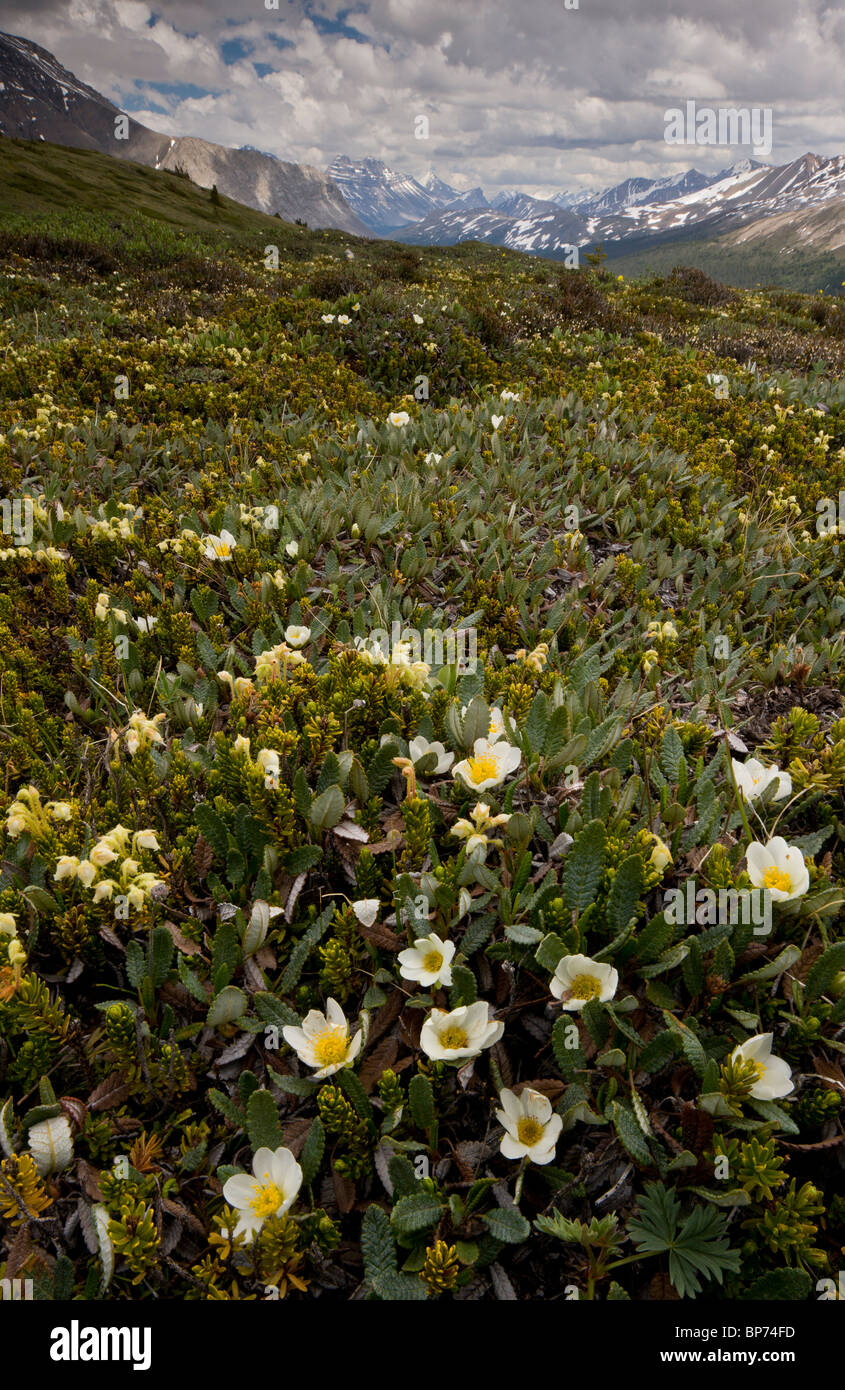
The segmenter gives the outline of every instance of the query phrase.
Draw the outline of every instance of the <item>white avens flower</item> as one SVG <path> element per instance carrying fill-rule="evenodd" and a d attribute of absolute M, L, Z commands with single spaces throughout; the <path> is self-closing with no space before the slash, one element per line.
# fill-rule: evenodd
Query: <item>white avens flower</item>
<path fill-rule="evenodd" d="M 606 1002 L 614 998 L 618 984 L 618 972 L 607 963 L 596 961 L 582 954 L 566 955 L 559 961 L 550 984 L 552 995 L 563 1002 L 564 1011 L 578 1011 L 589 1001 Z"/>
<path fill-rule="evenodd" d="M 504 1023 L 493 1021 L 490 1017 L 488 1004 L 482 1000 L 470 1005 L 461 1006 L 451 1011 L 432 1009 L 422 1027 L 420 1039 L 421 1049 L 433 1060 L 458 1061 L 477 1056 L 484 1049 L 498 1042 L 504 1033 Z"/>
<path fill-rule="evenodd" d="M 744 764 L 732 758 L 732 768 L 738 789 L 746 800 L 752 801 L 759 797 L 772 782 L 777 782 L 777 790 L 774 800 L 780 800 L 792 794 L 792 781 L 789 773 L 781 772 L 775 763 L 766 768 L 757 758 L 747 758 Z"/>
<path fill-rule="evenodd" d="M 295 648 L 299 648 L 305 645 L 311 637 L 311 628 L 304 626 L 297 626 L 293 625 L 287 627 L 284 634 L 286 642 Z"/>
<path fill-rule="evenodd" d="M 480 792 L 499 785 L 520 766 L 522 755 L 520 749 L 500 738 L 493 742 L 485 738 L 475 739 L 472 756 L 455 765 L 453 769 L 453 777 L 459 777 L 470 789 Z"/>
<path fill-rule="evenodd" d="M 327 999 L 326 1015 L 317 1010 L 312 1010 L 306 1015 L 301 1027 L 288 1025 L 282 1029 L 284 1038 L 295 1051 L 302 1062 L 315 1069 L 315 1079 L 323 1079 L 350 1065 L 360 1051 L 364 1038 L 364 1033 L 362 1028 L 350 1039 L 349 1026 L 340 1005 L 332 998 Z"/>
<path fill-rule="evenodd" d="M 405 427 L 410 421 L 410 414 L 406 411 L 395 411 L 389 413 L 387 419 L 389 424 L 395 427 Z"/>
<path fill-rule="evenodd" d="M 500 1143 L 500 1151 L 505 1158 L 516 1160 L 527 1156 L 531 1162 L 543 1165 L 551 1162 L 555 1153 L 555 1146 L 563 1125 L 561 1116 L 554 1113 L 549 1097 L 526 1086 L 518 1096 L 510 1089 L 503 1089 L 498 1096 L 503 1108 L 496 1111 L 496 1117 L 506 1132 Z"/>
<path fill-rule="evenodd" d="M 227 1179 L 223 1187 L 223 1196 L 226 1203 L 241 1214 L 233 1235 L 243 1234 L 250 1243 L 269 1217 L 283 1214 L 291 1207 L 297 1196 L 302 1182 L 302 1170 L 289 1149 L 281 1146 L 273 1150 L 261 1146 L 253 1156 L 253 1177 L 246 1174 L 236 1174 Z"/>
<path fill-rule="evenodd" d="M 771 1050 L 773 1038 L 772 1032 L 755 1035 L 733 1050 L 731 1055 L 732 1061 L 739 1058 L 753 1063 L 757 1069 L 757 1078 L 752 1086 L 750 1094 L 756 1099 L 769 1101 L 784 1097 L 795 1088 L 791 1078 L 791 1068 L 786 1061 L 772 1055 Z"/>
<path fill-rule="evenodd" d="M 809 873 L 801 850 L 796 846 L 790 846 L 782 836 L 775 836 L 765 845 L 759 842 L 751 842 L 746 851 L 747 871 L 754 887 L 769 890 L 773 901 L 787 901 L 802 896 L 809 888 Z"/>
<path fill-rule="evenodd" d="M 205 537 L 205 555 L 207 559 L 229 561 L 237 544 L 234 537 L 228 530 L 222 530 L 219 536 L 212 534 Z"/>
<path fill-rule="evenodd" d="M 425 988 L 435 984 L 447 987 L 452 983 L 451 963 L 456 951 L 456 943 L 441 940 L 433 931 L 429 936 L 415 939 L 413 946 L 398 953 L 399 971 L 401 977 L 410 981 L 417 981 Z"/>
<path fill-rule="evenodd" d="M 291 558 L 298 556 L 299 550 L 298 541 L 292 540 L 285 544 L 285 553 Z"/>
<path fill-rule="evenodd" d="M 455 753 L 449 752 L 440 741 L 430 742 L 421 735 L 419 735 L 409 741 L 409 749 L 411 760 L 415 764 L 430 752 L 436 754 L 437 760 L 435 767 L 429 772 L 421 775 L 432 776 L 441 775 L 448 771 L 454 761 Z"/>

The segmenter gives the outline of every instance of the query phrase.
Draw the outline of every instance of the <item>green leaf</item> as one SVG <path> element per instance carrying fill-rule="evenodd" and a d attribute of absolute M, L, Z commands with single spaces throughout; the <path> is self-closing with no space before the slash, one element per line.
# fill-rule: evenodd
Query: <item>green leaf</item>
<path fill-rule="evenodd" d="M 301 1153 L 299 1161 L 303 1176 L 303 1182 L 307 1187 L 312 1184 L 319 1170 L 325 1147 L 325 1131 L 321 1120 L 318 1115 L 314 1120 Z"/>
<path fill-rule="evenodd" d="M 343 815 L 345 804 L 343 793 L 338 785 L 332 785 L 315 797 L 311 804 L 309 818 L 312 824 L 318 829 L 329 829 L 338 824 Z"/>
<path fill-rule="evenodd" d="M 429 1133 L 434 1125 L 435 1117 L 434 1095 L 432 1086 L 428 1077 L 418 1072 L 411 1080 L 408 1087 L 408 1098 L 411 1112 L 415 1125 L 425 1133 Z"/>
<path fill-rule="evenodd" d="M 804 996 L 807 1003 L 812 1002 L 828 990 L 837 974 L 845 969 L 845 942 L 840 942 L 828 948 L 812 967 L 806 978 Z"/>
<path fill-rule="evenodd" d="M 363 1218 L 361 1230 L 361 1247 L 365 1276 L 368 1282 L 373 1286 L 386 1277 L 397 1274 L 397 1262 L 396 1251 L 389 1220 L 383 1209 L 373 1203 L 367 1209 Z"/>
<path fill-rule="evenodd" d="M 321 847 L 317 845 L 303 845 L 280 855 L 281 866 L 287 874 L 294 876 L 308 871 L 316 865 L 323 857 L 323 852 Z"/>
<path fill-rule="evenodd" d="M 303 968 L 310 952 L 320 940 L 329 926 L 334 914 L 334 907 L 331 903 L 301 937 L 293 951 L 279 986 L 282 992 L 290 993 L 298 983 Z"/>
<path fill-rule="evenodd" d="M 380 747 L 375 753 L 366 770 L 366 775 L 371 797 L 380 795 L 388 785 L 395 770 L 392 760 L 398 753 L 398 745 L 393 742 L 388 742 Z"/>
<path fill-rule="evenodd" d="M 552 1032 L 552 1043 L 555 1059 L 562 1076 L 566 1080 L 571 1080 L 577 1070 L 585 1070 L 587 1063 L 579 1042 L 575 1047 L 567 1046 L 567 1039 L 574 1040 L 580 1036 L 572 1014 L 562 1013 L 555 1022 Z"/>
<path fill-rule="evenodd" d="M 674 926 L 666 921 L 664 914 L 661 910 L 646 926 L 639 934 L 636 940 L 633 953 L 636 959 L 644 963 L 657 960 L 671 944 L 674 933 Z"/>
<path fill-rule="evenodd" d="M 731 1249 L 727 1237 L 727 1216 L 712 1206 L 697 1205 L 681 1223 L 681 1206 L 676 1194 L 661 1183 L 647 1183 L 638 1203 L 637 1213 L 628 1223 L 628 1232 L 640 1252 L 646 1256 L 669 1252 L 669 1274 L 672 1284 L 681 1297 L 695 1297 L 701 1290 L 701 1280 L 715 1278 L 721 1285 L 724 1271 L 738 1272 L 740 1267 L 739 1252 Z"/>
<path fill-rule="evenodd" d="M 670 1063 L 677 1054 L 678 1044 L 677 1034 L 668 1029 L 663 1032 L 656 1034 L 645 1046 L 639 1057 L 638 1068 L 649 1074 L 654 1074 Z"/>
<path fill-rule="evenodd" d="M 206 1020 L 207 1024 L 212 1027 L 217 1026 L 235 1021 L 245 1013 L 248 1006 L 247 998 L 243 991 L 236 986 L 228 985 L 217 994 L 209 1009 Z"/>
<path fill-rule="evenodd" d="M 526 1240 L 530 1234 L 530 1223 L 516 1207 L 495 1208 L 481 1217 L 491 1235 L 498 1241 L 508 1244 L 517 1244 Z"/>
<path fill-rule="evenodd" d="M 785 1268 L 777 1270 L 770 1270 L 753 1282 L 740 1297 L 745 1300 L 805 1301 L 809 1296 L 812 1285 L 811 1277 L 802 1269 Z"/>
<path fill-rule="evenodd" d="M 343 1068 L 335 1074 L 334 1079 L 347 1096 L 361 1118 L 368 1120 L 372 1118 L 372 1105 L 359 1078 L 348 1068 Z"/>
<path fill-rule="evenodd" d="M 417 1179 L 414 1167 L 408 1158 L 398 1153 L 388 1160 L 388 1172 L 393 1188 L 394 1198 L 411 1195 L 417 1191 Z"/>
<path fill-rule="evenodd" d="M 581 770 L 588 768 L 596 761 L 605 756 L 621 736 L 624 726 L 624 722 L 619 716 L 610 716 L 590 732 L 586 749 L 581 760 Z"/>
<path fill-rule="evenodd" d="M 276 1103 L 269 1091 L 261 1089 L 252 1093 L 247 1104 L 247 1130 L 253 1154 L 261 1147 L 267 1147 L 273 1150 L 283 1145 L 283 1136 Z"/>
<path fill-rule="evenodd" d="M 169 972 L 175 948 L 174 939 L 167 927 L 162 926 L 154 928 L 151 936 L 150 957 L 150 974 L 155 988 L 163 984 Z"/>
<path fill-rule="evenodd" d="M 217 1089 L 211 1088 L 207 1093 L 209 1099 L 213 1106 L 231 1123 L 238 1127 L 243 1127 L 245 1122 L 245 1115 L 229 1096 Z"/>
<path fill-rule="evenodd" d="M 706 1055 L 699 1039 L 689 1026 L 664 1010 L 664 1018 L 668 1027 L 674 1030 L 680 1039 L 685 1055 L 699 1078 L 703 1075 L 706 1064 Z"/>
<path fill-rule="evenodd" d="M 553 973 L 562 957 L 570 953 L 566 944 L 557 933 L 548 933 L 541 941 L 535 953 L 535 959 L 541 967 Z"/>
<path fill-rule="evenodd" d="M 578 912 L 582 911 L 593 901 L 602 877 L 605 855 L 606 833 L 604 823 L 596 819 L 588 823 L 577 837 L 566 858 L 562 883 L 564 899 L 569 907 Z"/>
<path fill-rule="evenodd" d="M 296 1013 L 273 994 L 263 991 L 254 993 L 253 1003 L 260 1018 L 281 1028 L 285 1026 L 299 1026 L 300 1020 Z"/>
<path fill-rule="evenodd" d="M 637 906 L 643 883 L 643 864 L 640 855 L 632 855 L 624 860 L 615 874 L 608 897 L 606 915 L 609 930 L 615 933 L 621 933 L 636 914 Z"/>
<path fill-rule="evenodd" d="M 780 952 L 776 959 L 762 967 L 739 977 L 737 983 L 743 983 L 757 981 L 764 981 L 778 976 L 800 959 L 802 953 L 801 948 L 795 945 L 789 945 Z"/>
<path fill-rule="evenodd" d="M 220 859 L 226 859 L 228 848 L 228 832 L 222 820 L 212 806 L 207 803 L 201 803 L 194 808 L 194 819 L 205 840 L 209 843 Z"/>
<path fill-rule="evenodd" d="M 662 742 L 660 758 L 661 765 L 668 782 L 672 784 L 677 784 L 679 780 L 681 763 L 683 756 L 683 748 L 681 740 L 674 726 L 670 725 L 665 730 Z"/>
<path fill-rule="evenodd" d="M 138 940 L 133 939 L 127 944 L 125 959 L 126 971 L 130 984 L 135 988 L 139 988 L 142 981 L 147 975 L 147 962 L 146 955 Z"/>
<path fill-rule="evenodd" d="M 411 1235 L 419 1231 L 431 1228 L 439 1221 L 444 1209 L 440 1200 L 429 1193 L 417 1193 L 399 1199 L 393 1209 L 391 1220 L 392 1227 L 399 1235 Z"/>
<path fill-rule="evenodd" d="M 637 1119 L 627 1108 L 616 1101 L 612 1101 L 610 1107 L 611 1118 L 618 1137 L 626 1150 L 637 1163 L 649 1167 L 654 1166 L 654 1160 Z"/>
<path fill-rule="evenodd" d="M 477 999 L 477 986 L 475 977 L 471 969 L 465 966 L 456 965 L 452 967 L 452 984 L 450 988 L 450 1009 L 474 1003 Z"/>

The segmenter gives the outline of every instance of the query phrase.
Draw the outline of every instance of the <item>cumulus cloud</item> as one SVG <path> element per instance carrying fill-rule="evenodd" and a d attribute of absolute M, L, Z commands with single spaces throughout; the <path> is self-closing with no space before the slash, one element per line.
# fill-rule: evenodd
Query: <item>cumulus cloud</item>
<path fill-rule="evenodd" d="M 268 0 L 176 0 L 161 7 L 142 0 L 7 0 L 2 27 L 40 42 L 81 78 L 154 128 L 262 150 L 323 167 L 338 153 L 377 157 L 420 178 L 430 168 L 460 188 L 597 188 L 633 175 L 659 177 L 693 165 L 709 173 L 751 152 L 741 148 L 672 146 L 663 142 L 664 110 L 692 98 L 700 103 L 772 107 L 774 141 L 771 161 L 784 162 L 810 149 L 823 155 L 842 152 L 841 74 L 845 65 L 845 11 L 826 0 L 766 0 L 765 6 L 714 0 L 580 0 L 576 11 L 562 0 L 359 0 L 278 0 L 279 9 L 267 9 Z M 415 138 L 416 117 L 428 117 L 429 139 Z"/>

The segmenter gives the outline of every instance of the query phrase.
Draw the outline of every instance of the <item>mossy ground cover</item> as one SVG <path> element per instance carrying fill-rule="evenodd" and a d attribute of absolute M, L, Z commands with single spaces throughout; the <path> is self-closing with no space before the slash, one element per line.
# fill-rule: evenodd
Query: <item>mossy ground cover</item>
<path fill-rule="evenodd" d="M 268 268 L 266 223 L 219 234 L 147 221 L 102 188 L 101 209 L 6 220 L 1 229 L 0 477 L 5 506 L 0 607 L 0 722 L 4 753 L 0 955 L 2 1276 L 33 1279 L 39 1298 L 333 1298 L 817 1298 L 840 1268 L 845 1240 L 840 1105 L 845 1078 L 843 567 L 833 512 L 845 480 L 842 301 L 774 291 L 732 291 L 688 270 L 638 283 L 473 246 L 428 253 L 275 223 L 279 268 Z M 476 669 L 459 671 L 445 636 L 474 636 Z M 780 769 L 752 782 L 750 758 Z"/>

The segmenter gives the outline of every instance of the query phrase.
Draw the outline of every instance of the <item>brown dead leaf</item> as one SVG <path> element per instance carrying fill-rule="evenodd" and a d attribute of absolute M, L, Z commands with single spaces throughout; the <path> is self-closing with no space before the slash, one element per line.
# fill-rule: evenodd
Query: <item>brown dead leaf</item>
<path fill-rule="evenodd" d="M 368 1048 L 372 1048 L 375 1042 L 381 1038 L 398 1017 L 404 1006 L 406 997 L 403 991 L 396 988 L 389 996 L 385 1004 L 381 1006 L 371 1019 L 367 1043 Z"/>
<path fill-rule="evenodd" d="M 79 1160 L 77 1167 L 77 1175 L 86 1195 L 94 1202 L 102 1202 L 104 1198 L 98 1182 L 98 1173 L 84 1160 Z"/>
<path fill-rule="evenodd" d="M 128 1098 L 131 1093 L 132 1088 L 124 1079 L 120 1072 L 114 1072 L 97 1085 L 88 1097 L 87 1104 L 91 1110 L 104 1110 L 119 1105 Z"/>
<path fill-rule="evenodd" d="M 289 1148 L 295 1158 L 298 1158 L 306 1142 L 314 1121 L 307 1118 L 298 1117 L 290 1120 L 283 1126 L 283 1142 L 285 1147 Z"/>
<path fill-rule="evenodd" d="M 564 1082 L 550 1078 L 540 1078 L 542 1079 L 514 1083 L 512 1089 L 517 1096 L 526 1088 L 532 1089 L 545 1096 L 553 1103 L 558 1100 L 565 1090 Z"/>
<path fill-rule="evenodd" d="M 370 928 L 359 923 L 358 928 L 359 933 L 364 939 L 381 948 L 397 953 L 404 945 L 403 939 L 397 935 L 382 923 L 374 923 Z"/>
<path fill-rule="evenodd" d="M 359 1079 L 367 1094 L 371 1093 L 384 1071 L 390 1068 L 398 1055 L 399 1047 L 398 1040 L 394 1037 L 387 1037 L 366 1058 L 359 1071 Z"/>
<path fill-rule="evenodd" d="M 341 1175 L 332 1169 L 332 1178 L 335 1196 L 340 1211 L 344 1216 L 351 1211 L 355 1202 L 355 1184 L 349 1179 Z"/>
<path fill-rule="evenodd" d="M 18 1231 L 8 1247 L 8 1254 L 5 1266 L 5 1277 L 13 1279 L 26 1264 L 33 1250 L 29 1226 L 25 1223 Z"/>
<path fill-rule="evenodd" d="M 813 1064 L 817 1074 L 830 1085 L 845 1092 L 845 1073 L 839 1065 L 826 1062 L 815 1058 Z"/>
<path fill-rule="evenodd" d="M 184 954 L 191 955 L 197 954 L 201 952 L 201 946 L 195 941 L 186 936 L 176 924 L 166 919 L 164 925 L 169 931 L 178 950 Z"/>
<path fill-rule="evenodd" d="M 372 854 L 379 854 L 395 850 L 404 845 L 404 835 L 399 831 L 394 829 L 389 831 L 385 839 L 371 844 L 368 847 Z"/>

